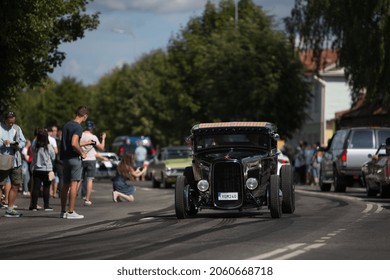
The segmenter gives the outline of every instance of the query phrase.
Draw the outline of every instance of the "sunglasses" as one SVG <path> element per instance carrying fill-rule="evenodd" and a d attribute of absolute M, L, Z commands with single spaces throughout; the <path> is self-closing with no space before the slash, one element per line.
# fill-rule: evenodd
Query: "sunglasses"
<path fill-rule="evenodd" d="M 12 111 L 10 111 L 6 114 L 6 118 L 11 118 L 16 117 L 16 113 Z"/>

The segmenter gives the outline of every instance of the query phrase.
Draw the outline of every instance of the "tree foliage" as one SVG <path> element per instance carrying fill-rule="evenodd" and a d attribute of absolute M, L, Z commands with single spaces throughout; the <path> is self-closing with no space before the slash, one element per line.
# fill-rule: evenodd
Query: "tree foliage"
<path fill-rule="evenodd" d="M 87 14 L 85 10 L 88 0 L 71 0 L 67 1 L 59 0 L 2 0 L 0 3 L 0 84 L 0 109 L 11 106 L 15 101 L 15 94 L 23 88 L 41 83 L 54 68 L 60 65 L 65 58 L 65 53 L 61 52 L 58 48 L 61 43 L 67 42 L 71 42 L 83 37 L 86 30 L 92 30 L 96 28 L 98 24 L 98 14 Z"/>
<path fill-rule="evenodd" d="M 176 67 L 177 78 L 180 82 L 182 90 L 178 97 L 187 100 L 188 112 L 192 112 L 193 118 L 188 118 L 185 125 L 189 127 L 196 122 L 211 121 L 252 120 L 263 120 L 276 123 L 284 137 L 290 137 L 294 131 L 300 127 L 305 119 L 304 109 L 308 102 L 310 95 L 307 86 L 302 78 L 303 68 L 298 58 L 292 49 L 285 35 L 272 29 L 272 18 L 264 13 L 261 7 L 257 6 L 250 0 L 242 0 L 238 2 L 239 16 L 238 24 L 234 19 L 235 2 L 231 0 L 222 0 L 217 8 L 211 1 L 207 3 L 203 16 L 192 19 L 177 37 L 172 39 L 168 48 L 169 62 Z M 289 111 L 289 117 L 282 113 Z"/>
<path fill-rule="evenodd" d="M 390 82 L 388 78 L 390 74 L 390 0 L 369 1 L 335 0 L 296 0 L 290 17 L 284 20 L 292 42 L 299 36 L 301 48 L 314 50 L 315 60 L 319 60 L 321 50 L 327 47 L 337 50 L 339 55 L 339 65 L 345 68 L 345 73 L 353 92 L 354 100 L 363 91 L 367 92 L 366 98 L 374 103 L 383 103 L 390 106 Z"/>
<path fill-rule="evenodd" d="M 31 112 L 34 116 L 24 119 L 17 118 L 30 129 L 34 128 L 33 124 L 51 125 L 56 124 L 61 127 L 65 122 L 74 116 L 73 110 L 79 105 L 84 104 L 92 110 L 88 118 L 96 122 L 96 133 L 107 131 L 108 148 L 114 137 L 121 135 L 150 135 L 156 145 L 181 145 L 193 125 L 200 122 L 227 121 L 268 121 L 276 124 L 282 137 L 288 137 L 300 128 L 306 117 L 304 110 L 310 98 L 309 88 L 302 76 L 303 66 L 290 44 L 285 34 L 273 30 L 273 18 L 264 13 L 261 7 L 257 6 L 250 0 L 239 0 L 239 21 L 234 22 L 235 4 L 233 0 L 222 0 L 217 7 L 209 0 L 202 15 L 193 18 L 170 40 L 166 51 L 159 49 L 146 54 L 133 64 L 114 69 L 100 79 L 96 85 L 86 87 L 70 77 L 58 83 L 49 83 L 44 87 L 38 88 L 20 93 L 21 106 L 16 109 L 22 112 Z"/>

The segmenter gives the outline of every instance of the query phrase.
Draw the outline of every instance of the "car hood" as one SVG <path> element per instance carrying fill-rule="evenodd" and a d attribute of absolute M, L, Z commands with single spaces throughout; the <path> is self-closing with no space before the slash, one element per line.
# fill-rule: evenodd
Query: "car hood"
<path fill-rule="evenodd" d="M 165 165 L 168 167 L 174 168 L 178 168 L 183 167 L 183 168 L 191 165 L 192 163 L 192 157 L 187 157 L 189 158 L 180 158 L 168 159 L 164 161 Z"/>

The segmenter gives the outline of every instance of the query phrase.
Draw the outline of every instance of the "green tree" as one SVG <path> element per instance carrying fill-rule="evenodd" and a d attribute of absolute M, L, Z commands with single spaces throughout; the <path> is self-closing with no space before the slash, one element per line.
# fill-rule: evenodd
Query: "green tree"
<path fill-rule="evenodd" d="M 239 20 L 236 25 L 234 18 L 234 0 L 222 0 L 218 8 L 209 1 L 206 6 L 203 16 L 192 19 L 176 38 L 171 39 L 168 49 L 170 63 L 175 66 L 178 80 L 181 85 L 181 91 L 176 93 L 176 99 L 188 100 L 185 105 L 187 112 L 191 113 L 183 122 L 188 127 L 197 122 L 212 121 L 249 120 L 257 120 L 274 122 L 278 125 L 280 133 L 285 137 L 290 137 L 296 129 L 300 128 L 306 117 L 304 110 L 308 103 L 310 95 L 308 86 L 302 78 L 303 68 L 296 54 L 292 49 L 285 35 L 272 29 L 273 18 L 264 13 L 261 7 L 257 6 L 250 0 L 242 0 L 238 2 L 239 14 Z"/>
<path fill-rule="evenodd" d="M 296 0 L 290 17 L 285 19 L 286 28 L 293 43 L 298 36 L 300 41 L 299 47 L 305 49 L 313 49 L 315 61 L 319 62 L 321 51 L 325 48 L 329 47 L 338 51 L 339 57 L 339 66 L 345 68 L 345 73 L 353 92 L 354 100 L 363 91 L 367 92 L 366 97 L 370 102 L 390 105 L 390 82 L 388 78 L 390 74 L 390 0 L 367 1 L 335 0 Z M 317 63 L 318 68 L 321 63 Z"/>
<path fill-rule="evenodd" d="M 89 0 L 71 0 L 67 1 L 59 0 L 1 0 L 0 5 L 0 86 L 0 109 L 14 105 L 17 92 L 26 87 L 39 84 L 65 59 L 65 53 L 60 51 L 58 47 L 61 43 L 74 41 L 83 37 L 86 30 L 94 30 L 98 25 L 98 14 L 86 14 L 86 6 Z"/>
<path fill-rule="evenodd" d="M 32 138 L 35 127 L 47 127 L 56 125 L 60 130 L 64 124 L 75 116 L 75 111 L 78 106 L 83 105 L 90 107 L 91 91 L 74 78 L 66 77 L 59 83 L 49 80 L 41 86 L 39 86 L 19 92 L 16 96 L 15 110 L 17 113 L 17 121 L 27 136 Z M 94 116 L 92 109 L 91 116 Z"/>

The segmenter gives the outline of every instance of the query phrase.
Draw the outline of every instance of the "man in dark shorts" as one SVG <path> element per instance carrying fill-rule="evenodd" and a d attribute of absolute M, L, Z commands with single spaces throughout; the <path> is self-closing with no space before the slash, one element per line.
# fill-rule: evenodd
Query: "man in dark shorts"
<path fill-rule="evenodd" d="M 11 163 L 13 165 L 8 168 L 1 168 L 0 173 L 0 188 L 5 185 L 8 177 L 10 180 L 12 185 L 8 197 L 8 205 L 5 215 L 7 217 L 21 217 L 22 213 L 19 212 L 14 209 L 14 203 L 16 199 L 19 187 L 21 187 L 22 183 L 22 162 L 20 150 L 24 148 L 26 140 L 20 127 L 15 124 L 16 118 L 16 113 L 10 111 L 5 114 L 1 123 L 0 124 L 0 154 L 4 155 L 15 156 Z"/>
<path fill-rule="evenodd" d="M 76 116 L 73 120 L 66 123 L 63 128 L 62 133 L 62 137 L 60 153 L 60 157 L 63 162 L 63 186 L 61 190 L 61 218 L 72 219 L 81 219 L 85 217 L 77 213 L 74 210 L 78 187 L 80 181 L 82 176 L 82 159 L 87 156 L 80 146 L 80 141 L 83 130 L 81 124 L 87 120 L 88 116 L 88 109 L 84 106 L 80 106 L 76 111 Z M 69 197 L 69 201 L 68 208 L 66 208 Z"/>

